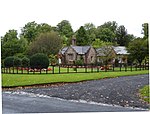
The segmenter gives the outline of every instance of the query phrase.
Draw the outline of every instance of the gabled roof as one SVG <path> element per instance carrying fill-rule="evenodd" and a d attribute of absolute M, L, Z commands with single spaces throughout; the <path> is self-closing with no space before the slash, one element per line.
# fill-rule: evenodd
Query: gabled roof
<path fill-rule="evenodd" d="M 74 49 L 77 54 L 86 54 L 90 48 L 92 46 L 69 46 L 72 47 Z M 64 47 L 61 51 L 62 54 L 64 54 L 67 50 L 69 47 Z"/>
<path fill-rule="evenodd" d="M 120 55 L 124 55 L 129 54 L 127 51 L 125 46 L 118 46 L 114 47 L 113 45 L 113 48 L 116 53 L 116 54 Z"/>
<path fill-rule="evenodd" d="M 110 46 L 105 46 L 97 49 L 96 48 L 97 56 L 105 56 L 111 53 L 112 49 L 112 47 Z"/>

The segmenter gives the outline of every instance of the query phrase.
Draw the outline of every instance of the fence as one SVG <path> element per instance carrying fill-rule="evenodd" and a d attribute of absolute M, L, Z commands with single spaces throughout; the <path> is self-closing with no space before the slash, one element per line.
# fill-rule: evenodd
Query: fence
<path fill-rule="evenodd" d="M 65 64 L 67 65 L 57 65 L 49 66 L 48 69 L 31 69 L 30 67 L 26 67 L 26 68 L 20 66 L 18 67 L 12 67 L 6 68 L 4 67 L 1 69 L 2 73 L 9 74 L 38 74 L 36 73 L 43 74 L 54 74 L 71 73 L 86 73 L 103 72 L 114 72 L 115 70 L 115 72 L 119 71 L 117 72 L 125 71 L 125 72 L 129 71 L 133 72 L 132 71 L 148 70 L 149 69 L 149 65 L 141 64 L 143 65 L 136 64 L 132 65 L 134 64 L 129 65 L 127 64 L 118 64 L 120 65 L 116 67 L 116 65 L 115 64 L 111 65 L 106 65 L 102 66 L 95 64 L 90 64 L 86 65 L 88 64 L 82 65 L 69 65 Z"/>

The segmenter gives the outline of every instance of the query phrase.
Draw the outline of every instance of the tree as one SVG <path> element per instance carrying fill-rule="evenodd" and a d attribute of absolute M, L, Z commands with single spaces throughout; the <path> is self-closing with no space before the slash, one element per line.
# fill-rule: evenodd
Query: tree
<path fill-rule="evenodd" d="M 49 65 L 49 60 L 47 56 L 45 54 L 41 53 L 37 53 L 37 54 L 32 55 L 30 59 L 30 65 L 32 69 L 36 68 L 39 69 L 43 69 L 43 68 L 47 69 Z"/>
<path fill-rule="evenodd" d="M 29 43 L 31 42 L 37 37 L 38 33 L 38 29 L 37 28 L 38 24 L 34 21 L 33 22 L 29 22 L 26 24 L 25 25 L 21 30 L 21 36 L 27 39 Z"/>
<path fill-rule="evenodd" d="M 18 39 L 17 36 L 18 35 L 17 30 L 11 29 L 13 30 L 10 30 L 7 32 L 6 33 L 2 39 L 3 39 L 2 45 L 3 44 L 8 41 L 15 40 L 13 39 Z"/>
<path fill-rule="evenodd" d="M 69 22 L 70 21 L 64 20 L 62 21 L 59 23 L 58 22 L 57 29 L 57 30 L 61 36 L 62 40 L 63 40 L 63 44 L 66 45 L 70 45 L 71 41 L 70 43 L 70 40 L 72 37 L 74 33 L 71 25 Z"/>
<path fill-rule="evenodd" d="M 40 23 L 42 24 L 38 24 L 37 27 L 38 34 L 42 33 L 46 33 L 51 31 L 52 29 L 52 27 L 46 23 Z"/>
<path fill-rule="evenodd" d="M 70 23 L 68 22 L 70 21 L 64 20 L 60 22 L 60 24 L 59 22 L 57 26 L 58 32 L 59 32 L 61 36 L 66 36 L 68 38 L 72 37 L 73 34 L 73 30 Z"/>
<path fill-rule="evenodd" d="M 62 48 L 62 42 L 60 36 L 55 32 L 52 31 L 48 33 L 43 33 L 38 36 L 40 37 L 37 37 L 35 41 L 32 42 L 29 46 L 27 52 L 28 55 L 32 55 L 38 53 L 45 53 L 48 57 L 50 54 L 54 54 L 54 55 L 58 53 L 60 48 Z"/>
<path fill-rule="evenodd" d="M 133 60 L 137 60 L 141 66 L 142 60 L 144 60 L 146 56 L 147 57 L 149 52 L 148 49 L 148 47 L 147 40 L 139 38 L 138 38 L 129 43 L 129 45 L 127 49 L 130 54 L 130 55 Z"/>
<path fill-rule="evenodd" d="M 4 66 L 7 67 L 13 67 L 14 63 L 14 57 L 12 56 L 8 56 L 10 57 L 6 57 L 4 61 Z"/>
<path fill-rule="evenodd" d="M 106 42 L 114 42 L 115 34 L 108 28 L 100 28 L 98 35 L 98 38 L 103 41 Z"/>
<path fill-rule="evenodd" d="M 96 37 L 99 38 L 100 38 L 100 40 L 107 42 L 111 42 L 115 43 L 116 41 L 115 42 L 116 32 L 118 25 L 115 21 L 110 22 L 109 20 L 108 22 L 106 22 L 102 25 L 97 27 L 96 32 Z"/>
<path fill-rule="evenodd" d="M 24 53 L 26 51 L 27 47 L 27 43 L 26 39 L 22 38 L 18 39 L 15 38 L 15 39 L 8 40 L 8 41 L 2 44 L 2 53 L 1 51 L 2 55 L 2 59 L 3 59 L 9 56 L 13 56 L 19 53 Z"/>
<path fill-rule="evenodd" d="M 142 34 L 144 34 L 144 37 L 142 38 L 147 39 L 149 38 L 149 24 L 148 23 L 144 23 L 143 25 L 142 23 L 142 28 L 143 26 L 142 30 Z"/>
<path fill-rule="evenodd" d="M 128 41 L 127 43 L 127 32 L 126 28 L 122 25 L 118 27 L 116 33 L 116 39 L 117 43 L 121 46 L 123 46 L 127 45 Z"/>
<path fill-rule="evenodd" d="M 79 29 L 78 31 L 77 29 L 76 38 L 76 42 L 78 46 L 90 45 L 88 44 L 90 43 L 88 38 L 87 35 L 86 31 L 82 25 Z"/>
<path fill-rule="evenodd" d="M 28 67 L 30 63 L 30 59 L 26 57 L 23 57 L 22 60 L 22 66 L 24 67 Z"/>
<path fill-rule="evenodd" d="M 87 36 L 89 40 L 89 44 L 91 44 L 96 38 L 96 29 L 94 24 L 92 23 L 86 23 L 84 26 L 85 31 L 86 29 Z"/>

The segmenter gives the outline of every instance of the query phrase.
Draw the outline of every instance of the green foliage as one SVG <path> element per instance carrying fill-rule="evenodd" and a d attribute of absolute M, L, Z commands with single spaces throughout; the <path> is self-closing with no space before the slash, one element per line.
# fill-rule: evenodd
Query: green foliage
<path fill-rule="evenodd" d="M 38 24 L 34 21 L 33 22 L 29 22 L 26 24 L 25 25 L 21 30 L 21 36 L 27 39 L 29 43 L 30 42 L 33 41 L 37 36 L 38 35 L 38 31 L 37 28 Z"/>
<path fill-rule="evenodd" d="M 94 24 L 92 23 L 86 23 L 84 26 L 85 31 L 86 29 L 87 36 L 89 40 L 89 44 L 91 44 L 96 38 L 96 28 Z"/>
<path fill-rule="evenodd" d="M 7 67 L 13 67 L 14 63 L 14 57 L 12 56 L 10 56 L 4 59 L 4 66 Z"/>
<path fill-rule="evenodd" d="M 21 59 L 17 57 L 14 57 L 14 66 L 17 67 L 21 66 Z"/>
<path fill-rule="evenodd" d="M 54 55 L 58 53 L 60 48 L 62 47 L 62 42 L 60 36 L 55 32 L 51 31 L 50 33 L 44 33 L 40 34 L 38 38 L 36 38 L 36 40 L 32 42 L 28 48 L 27 53 L 29 54 L 27 55 L 32 55 L 36 53 L 45 53 L 48 57 L 50 54 L 54 54 Z"/>
<path fill-rule="evenodd" d="M 149 24 L 147 23 L 146 23 L 142 24 L 142 26 L 144 28 L 142 28 L 144 36 L 143 38 L 146 39 L 150 38 L 149 37 Z"/>
<path fill-rule="evenodd" d="M 30 64 L 31 68 L 35 68 L 39 69 L 46 68 L 47 69 L 49 65 L 49 60 L 47 56 L 45 54 L 41 53 L 36 53 L 38 54 L 33 54 L 35 55 L 31 56 L 30 60 Z"/>
<path fill-rule="evenodd" d="M 127 36 L 127 32 L 126 28 L 122 25 L 118 27 L 116 33 L 116 38 L 117 44 L 121 45 L 119 46 L 123 46 L 127 45 L 128 44 L 125 44 L 129 42 L 126 42 Z"/>
<path fill-rule="evenodd" d="M 26 57 L 23 57 L 22 60 L 22 66 L 24 67 L 28 67 L 30 63 L 30 59 Z"/>
<path fill-rule="evenodd" d="M 8 42 L 6 41 L 10 41 L 16 39 L 17 39 L 17 33 L 18 35 L 17 30 L 11 29 L 13 30 L 9 30 L 8 33 L 7 31 L 3 38 L 3 43 Z"/>
<path fill-rule="evenodd" d="M 137 60 L 141 65 L 142 60 L 146 58 L 144 57 L 147 57 L 149 52 L 148 45 L 148 44 L 147 40 L 139 38 L 136 39 L 129 43 L 129 45 L 127 49 L 130 54 L 131 58 L 135 60 Z"/>
<path fill-rule="evenodd" d="M 49 56 L 49 60 L 51 64 L 52 65 L 56 65 L 58 61 L 57 60 L 57 56 L 52 54 L 50 55 Z"/>
<path fill-rule="evenodd" d="M 113 42 L 115 37 L 115 34 L 108 28 L 101 28 L 99 32 L 99 36 L 100 40 L 104 41 L 105 42 Z"/>
<path fill-rule="evenodd" d="M 59 23 L 58 23 L 57 27 L 58 31 L 62 37 L 63 36 L 64 36 L 68 38 L 71 38 L 73 34 L 73 30 L 70 23 L 68 22 L 70 21 L 64 20 L 63 20 Z"/>
<path fill-rule="evenodd" d="M 150 103 L 150 98 L 149 94 L 150 96 L 150 91 L 149 90 L 150 86 L 148 85 L 144 86 L 144 87 L 139 90 L 141 91 L 139 91 L 142 98 L 142 99 L 148 103 Z"/>
<path fill-rule="evenodd" d="M 89 45 L 89 40 L 87 36 L 87 33 L 83 26 L 81 26 L 77 32 L 76 37 L 76 42 L 78 46 L 82 46 Z"/>
<path fill-rule="evenodd" d="M 84 64 L 82 59 L 78 60 L 77 61 L 76 59 L 75 64 L 80 66 L 81 65 L 82 66 Z"/>

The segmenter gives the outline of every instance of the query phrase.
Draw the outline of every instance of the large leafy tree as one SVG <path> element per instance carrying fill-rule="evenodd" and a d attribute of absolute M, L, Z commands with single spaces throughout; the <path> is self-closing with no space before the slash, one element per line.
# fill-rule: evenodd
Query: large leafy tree
<path fill-rule="evenodd" d="M 106 22 L 102 25 L 97 27 L 96 32 L 96 37 L 103 41 L 108 42 L 113 42 L 113 43 L 117 41 L 115 41 L 117 26 L 118 28 L 118 24 L 114 21 L 110 22 L 112 21 L 107 21 L 109 22 Z"/>
<path fill-rule="evenodd" d="M 4 36 L 1 43 L 2 52 L 1 50 L 2 55 L 2 59 L 3 59 L 9 56 L 13 56 L 17 54 L 18 53 L 22 53 L 26 50 L 27 46 L 27 42 L 26 39 L 22 38 L 18 39 L 20 38 L 17 38 L 17 31 L 15 30 L 9 30 Z"/>
<path fill-rule="evenodd" d="M 17 34 L 18 36 L 17 30 L 11 29 L 13 30 L 10 30 L 7 32 L 6 33 L 4 36 L 3 38 L 2 36 L 2 43 L 4 43 L 8 41 L 10 41 L 16 39 L 17 39 Z"/>
<path fill-rule="evenodd" d="M 96 38 L 96 28 L 94 24 L 92 23 L 86 23 L 84 26 L 85 31 L 86 29 L 87 36 L 89 40 L 89 44 L 91 44 Z"/>
<path fill-rule="evenodd" d="M 62 41 L 59 35 L 55 32 L 52 31 L 48 33 L 43 33 L 38 36 L 35 41 L 32 42 L 28 48 L 28 52 L 27 50 L 28 55 L 32 55 L 38 53 L 44 53 L 48 56 L 52 54 L 54 54 L 54 55 L 58 53 L 59 50 L 62 46 Z"/>
<path fill-rule="evenodd" d="M 71 41 L 71 39 L 74 33 L 71 25 L 69 21 L 65 20 L 62 20 L 59 24 L 58 22 L 57 29 L 57 30 L 61 36 L 62 40 L 63 40 L 63 44 L 66 45 L 70 45 Z"/>
<path fill-rule="evenodd" d="M 116 33 L 116 39 L 117 43 L 121 46 L 125 46 L 128 42 L 127 41 L 127 29 L 122 25 L 118 27 Z"/>
<path fill-rule="evenodd" d="M 114 42 L 115 34 L 108 28 L 100 28 L 99 33 L 98 31 L 99 35 L 98 38 L 103 41 L 108 42 Z"/>
<path fill-rule="evenodd" d="M 38 33 L 38 29 L 37 28 L 38 24 L 34 21 L 33 22 L 29 22 L 26 24 L 25 25 L 21 30 L 21 36 L 27 39 L 29 43 L 31 42 L 37 37 Z"/>
<path fill-rule="evenodd" d="M 149 52 L 147 40 L 140 38 L 136 38 L 138 39 L 135 39 L 131 42 L 129 44 L 127 49 L 130 54 L 130 58 L 134 59 L 132 60 L 137 60 L 141 66 L 142 61 L 146 58 L 144 57 L 147 57 Z"/>
<path fill-rule="evenodd" d="M 77 30 L 76 35 L 76 42 L 78 46 L 80 46 L 89 45 L 90 41 L 89 43 L 89 37 L 88 39 L 87 33 L 83 26 L 82 26 Z"/>

